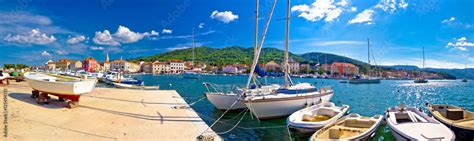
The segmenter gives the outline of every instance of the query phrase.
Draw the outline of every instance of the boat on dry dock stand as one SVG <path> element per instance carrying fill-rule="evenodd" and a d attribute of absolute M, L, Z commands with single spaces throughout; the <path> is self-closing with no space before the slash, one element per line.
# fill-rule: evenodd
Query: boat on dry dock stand
<path fill-rule="evenodd" d="M 406 107 L 403 103 L 398 106 L 389 108 L 386 112 L 386 119 L 387 123 L 391 129 L 392 133 L 397 140 L 443 140 L 450 141 L 455 139 L 455 135 L 449 128 L 442 124 L 437 121 L 438 120 L 433 119 L 423 112 L 415 107 Z"/>
<path fill-rule="evenodd" d="M 313 134 L 309 140 L 311 141 L 320 140 L 365 140 L 369 139 L 378 127 L 383 119 L 383 115 L 376 115 L 372 117 L 364 117 L 357 114 L 350 114 L 336 121 L 335 123 L 327 125 Z"/>
<path fill-rule="evenodd" d="M 429 105 L 428 110 L 429 108 L 429 112 L 434 118 L 442 123 L 448 127 L 455 133 L 456 137 L 456 139 L 461 140 L 474 140 L 474 112 L 469 111 L 463 108 L 458 107 L 450 105 L 440 104 L 432 104 L 434 105 Z"/>
<path fill-rule="evenodd" d="M 287 120 L 287 124 L 288 124 L 290 128 L 295 129 L 300 132 L 314 132 L 323 127 L 326 125 L 331 124 L 335 122 L 340 118 L 345 115 L 346 112 L 348 111 L 349 107 L 348 105 L 344 105 L 340 107 L 336 106 L 335 105 L 334 103 L 330 102 L 324 102 L 319 104 L 308 107 L 300 110 L 290 115 Z"/>
<path fill-rule="evenodd" d="M 96 84 L 96 80 L 78 79 L 69 77 L 50 75 L 45 74 L 41 73 L 29 73 L 24 73 L 24 75 L 29 86 L 33 89 L 32 93 L 32 98 L 36 98 L 37 102 L 40 103 L 48 102 L 49 98 L 48 94 L 55 95 L 61 100 L 68 100 L 68 108 L 73 108 L 78 106 L 79 99 L 82 94 L 90 93 L 94 89 Z"/>

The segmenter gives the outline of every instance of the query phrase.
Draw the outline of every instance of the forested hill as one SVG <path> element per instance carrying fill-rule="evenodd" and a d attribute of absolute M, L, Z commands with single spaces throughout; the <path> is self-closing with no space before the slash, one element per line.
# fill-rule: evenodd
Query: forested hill
<path fill-rule="evenodd" d="M 253 48 L 248 48 L 233 46 L 231 47 L 219 48 L 203 47 L 199 47 L 195 48 L 195 54 L 196 61 L 208 64 L 213 65 L 221 66 L 229 64 L 241 63 L 250 64 L 253 58 Z M 305 63 L 311 63 L 313 64 L 319 61 L 321 64 L 326 63 L 331 63 L 335 61 L 352 63 L 362 67 L 365 63 L 357 60 L 337 55 L 324 53 L 313 52 L 299 55 L 290 53 L 290 57 L 297 61 Z M 167 61 L 175 59 L 184 60 L 188 61 L 192 60 L 192 48 L 187 48 L 189 49 L 175 50 L 158 54 L 152 56 L 142 57 L 131 59 L 131 61 Z M 284 55 L 284 51 L 279 49 L 273 48 L 263 48 L 260 57 L 260 63 L 265 63 L 273 60 L 277 62 L 277 63 L 281 63 Z"/>

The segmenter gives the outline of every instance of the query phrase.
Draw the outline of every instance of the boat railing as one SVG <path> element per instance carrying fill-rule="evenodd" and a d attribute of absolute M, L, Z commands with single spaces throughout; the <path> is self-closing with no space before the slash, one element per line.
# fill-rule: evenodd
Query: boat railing
<path fill-rule="evenodd" d="M 332 86 L 321 86 L 319 87 L 318 88 L 320 93 L 325 93 L 329 92 L 333 90 Z"/>
<path fill-rule="evenodd" d="M 203 84 L 206 88 L 209 93 L 213 93 L 224 94 L 238 94 L 239 88 L 237 85 L 225 84 L 216 84 L 204 82 Z"/>

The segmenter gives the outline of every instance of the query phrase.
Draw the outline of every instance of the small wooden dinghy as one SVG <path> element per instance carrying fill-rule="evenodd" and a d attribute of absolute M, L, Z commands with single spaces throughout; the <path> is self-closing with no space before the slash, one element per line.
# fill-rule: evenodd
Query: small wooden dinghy
<path fill-rule="evenodd" d="M 428 107 L 430 114 L 437 120 L 444 124 L 452 130 L 456 135 L 456 139 L 461 140 L 474 140 L 474 112 L 469 111 L 463 108 L 458 107 L 450 105 L 440 104 L 433 104 Z"/>
<path fill-rule="evenodd" d="M 387 123 L 391 129 L 392 133 L 397 140 L 443 140 L 450 141 L 455 139 L 455 135 L 449 128 L 428 116 L 428 115 L 424 113 L 420 110 L 414 107 L 407 107 L 402 103 L 400 106 L 392 107 L 387 110 L 386 114 L 387 120 L 386 118 Z"/>
<path fill-rule="evenodd" d="M 33 92 L 32 98 L 36 98 L 38 103 L 47 103 L 49 98 L 48 94 L 58 96 L 60 100 L 69 100 L 68 105 L 69 108 L 77 107 L 81 93 L 82 94 L 90 93 L 95 87 L 96 81 L 94 80 L 87 80 L 75 79 L 50 75 L 39 73 L 25 73 L 24 75 L 28 84 L 34 90 Z"/>
<path fill-rule="evenodd" d="M 308 107 L 295 112 L 289 116 L 287 120 L 287 124 L 292 128 L 297 130 L 301 132 L 314 132 L 328 124 L 331 124 L 335 122 L 340 118 L 348 111 L 349 107 L 348 105 L 344 105 L 341 107 L 335 106 L 335 104 L 331 102 L 324 102 L 319 104 Z"/>
<path fill-rule="evenodd" d="M 336 121 L 335 123 L 327 125 L 315 133 L 311 136 L 310 141 L 321 140 L 367 140 L 375 131 L 380 124 L 383 118 L 383 115 L 376 115 L 372 117 L 364 117 L 357 114 L 351 114 Z"/>

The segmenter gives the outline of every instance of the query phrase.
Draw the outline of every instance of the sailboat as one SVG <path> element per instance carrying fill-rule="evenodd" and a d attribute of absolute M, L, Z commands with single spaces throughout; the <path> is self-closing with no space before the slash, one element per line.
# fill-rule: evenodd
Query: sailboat
<path fill-rule="evenodd" d="M 366 77 L 361 76 L 357 76 L 354 78 L 349 79 L 348 82 L 350 84 L 375 84 L 380 83 L 380 78 L 372 77 L 370 75 L 371 68 L 370 59 L 370 43 L 368 38 L 367 40 L 368 55 L 367 72 L 368 76 Z"/>
<path fill-rule="evenodd" d="M 276 90 L 271 89 L 266 91 L 260 88 L 251 88 L 250 83 L 254 72 L 257 67 L 260 53 L 262 49 L 262 40 L 259 45 L 254 56 L 251 72 L 247 81 L 247 86 L 241 90 L 243 90 L 243 101 L 256 118 L 262 119 L 266 119 L 285 116 L 289 115 L 305 107 L 306 106 L 316 104 L 322 102 L 328 102 L 334 94 L 332 87 L 316 87 L 309 83 L 303 83 L 295 84 L 291 81 L 289 65 L 289 29 L 290 7 L 290 0 L 287 0 L 287 6 L 286 16 L 285 47 L 284 62 L 283 67 L 285 84 L 280 88 Z M 265 33 L 261 36 L 264 37 Z"/>
<path fill-rule="evenodd" d="M 424 72 L 420 72 L 421 74 L 421 78 L 418 78 L 414 80 L 414 83 L 428 83 L 428 81 L 424 78 L 423 73 Z M 425 55 L 424 46 L 423 49 L 423 66 L 422 70 L 426 69 L 425 68 Z"/>
<path fill-rule="evenodd" d="M 202 83 L 207 88 L 208 92 L 204 92 L 206 97 L 217 109 L 222 110 L 240 110 L 246 108 L 246 107 L 242 100 L 241 100 L 244 94 L 243 89 L 235 87 L 229 88 L 225 85 L 221 85 L 208 83 Z M 255 20 L 254 35 L 254 57 L 257 52 L 258 44 L 258 20 L 259 0 L 256 0 Z M 279 85 L 270 85 L 268 86 L 263 86 L 258 89 L 252 89 L 255 91 L 267 92 L 281 88 Z M 265 34 L 267 30 L 266 30 L 270 21 L 270 17 L 266 22 L 264 33 Z M 273 8 L 272 10 L 269 15 L 271 16 L 273 12 Z M 250 77 L 255 76 L 251 72 Z M 274 1 L 273 7 L 275 6 L 276 1 Z M 254 72 L 256 70 L 251 71 Z"/>
<path fill-rule="evenodd" d="M 467 65 L 465 63 L 464 75 L 464 79 L 463 77 L 462 82 L 468 82 L 467 78 L 466 77 L 467 72 L 466 74 L 467 69 Z"/>
<path fill-rule="evenodd" d="M 183 74 L 183 78 L 195 79 L 199 79 L 203 76 L 200 73 L 201 70 L 200 70 L 196 68 L 195 67 L 195 62 L 194 64 L 195 58 L 195 39 L 194 30 L 193 28 L 192 41 L 193 41 L 192 46 L 193 46 L 192 49 L 192 64 L 191 62 L 192 68 L 189 70 L 185 70 Z"/>

